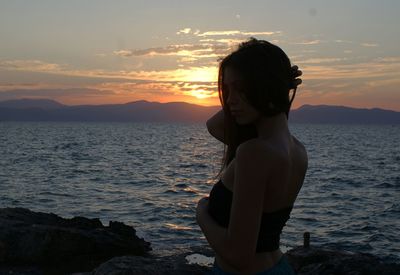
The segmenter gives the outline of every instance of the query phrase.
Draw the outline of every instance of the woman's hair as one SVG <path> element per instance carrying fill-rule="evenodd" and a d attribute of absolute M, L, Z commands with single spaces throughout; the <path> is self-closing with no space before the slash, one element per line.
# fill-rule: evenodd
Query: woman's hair
<path fill-rule="evenodd" d="M 238 125 L 231 115 L 227 102 L 228 94 L 224 86 L 224 71 L 228 67 L 239 73 L 243 79 L 244 83 L 243 99 L 259 111 L 261 115 L 269 117 L 284 113 L 288 116 L 291 104 L 294 98 L 295 90 L 291 99 L 289 99 L 289 93 L 292 88 L 294 78 L 289 58 L 282 49 L 275 45 L 266 41 L 251 38 L 247 41 L 241 43 L 237 49 L 220 61 L 218 80 L 218 86 L 219 96 L 224 113 L 225 120 L 224 123 L 225 140 L 227 145 L 227 149 L 224 154 L 223 167 L 227 166 L 234 157 L 237 147 L 245 141 L 256 137 L 257 133 L 254 125 Z"/>

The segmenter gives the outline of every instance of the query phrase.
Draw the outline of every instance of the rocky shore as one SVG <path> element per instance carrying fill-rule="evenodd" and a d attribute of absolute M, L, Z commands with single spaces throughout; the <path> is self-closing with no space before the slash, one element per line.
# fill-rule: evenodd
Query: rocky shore
<path fill-rule="evenodd" d="M 35 212 L 22 208 L 0 208 L 0 274 L 34 275 L 49 274 L 101 275 L 158 274 L 204 274 L 208 272 L 212 261 L 213 253 L 208 247 L 194 247 L 179 254 L 167 256 L 158 256 L 151 252 L 150 243 L 138 237 L 134 228 L 119 222 L 110 222 L 108 226 L 104 226 L 99 219 L 90 219 L 82 217 L 75 217 L 71 219 L 64 219 L 54 214 Z M 389 263 L 371 254 L 350 252 L 325 249 L 321 247 L 306 246 L 292 249 L 285 254 L 298 274 L 400 274 L 400 263 Z"/>

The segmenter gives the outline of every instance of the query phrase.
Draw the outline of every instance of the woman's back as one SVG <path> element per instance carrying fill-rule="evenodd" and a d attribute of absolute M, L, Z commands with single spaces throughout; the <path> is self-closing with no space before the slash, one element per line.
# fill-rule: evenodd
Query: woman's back
<path fill-rule="evenodd" d="M 268 174 L 268 180 L 264 182 L 265 186 L 263 200 L 263 217 L 261 220 L 260 229 L 259 238 L 257 247 L 265 250 L 256 254 L 251 266 L 256 270 L 264 270 L 273 266 L 281 259 L 282 253 L 279 248 L 279 236 L 282 229 L 288 218 L 288 216 L 301 187 L 305 176 L 308 161 L 306 151 L 303 145 L 295 138 L 289 135 L 286 139 L 279 138 L 274 140 L 258 138 L 243 143 L 246 149 L 249 145 L 259 151 L 266 159 L 273 160 L 273 165 L 270 161 L 254 163 L 250 165 L 258 165 L 254 168 L 262 174 Z M 235 170 L 239 168 L 234 158 L 223 172 L 221 180 L 225 187 L 234 193 Z M 218 255 L 215 255 L 220 266 L 225 270 L 236 271 L 233 267 Z M 275 235 L 270 235 L 274 230 L 278 230 Z M 267 241 L 261 242 L 264 235 Z M 268 248 L 275 246 L 274 251 Z"/>
<path fill-rule="evenodd" d="M 268 182 L 265 182 L 266 186 L 265 190 L 263 206 L 264 213 L 273 212 L 280 209 L 292 206 L 302 186 L 306 171 L 308 162 L 306 150 L 302 144 L 292 136 L 284 140 L 280 139 L 272 140 L 259 138 L 248 141 L 258 148 L 262 154 L 269 158 L 275 159 L 273 167 L 264 163 L 256 163 L 259 173 L 269 173 Z M 223 172 L 221 179 L 224 185 L 233 192 L 234 188 L 234 178 L 236 163 L 234 158 Z"/>

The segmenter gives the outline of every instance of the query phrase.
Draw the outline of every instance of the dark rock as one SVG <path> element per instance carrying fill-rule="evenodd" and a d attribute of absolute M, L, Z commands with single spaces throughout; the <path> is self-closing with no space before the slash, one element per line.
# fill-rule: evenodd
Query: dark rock
<path fill-rule="evenodd" d="M 346 251 L 342 251 L 326 249 L 319 247 L 312 247 L 307 248 L 300 247 L 290 250 L 285 254 L 298 275 L 317 275 L 322 274 L 326 275 L 333 274 L 369 275 L 376 274 L 395 275 L 400 274 L 400 264 L 387 262 L 373 255 L 366 253 L 354 253 Z"/>
<path fill-rule="evenodd" d="M 35 266 L 14 266 L 0 265 L 0 275 L 44 275 L 43 270 L 42 268 Z"/>
<path fill-rule="evenodd" d="M 98 267 L 90 274 L 93 275 L 143 275 L 147 274 L 152 275 L 160 274 L 167 275 L 171 274 L 178 275 L 185 275 L 190 274 L 194 275 L 199 274 L 205 274 L 212 269 L 210 266 L 195 264 L 191 264 L 186 260 L 186 256 L 197 254 L 205 255 L 209 257 L 214 253 L 209 248 L 201 247 L 193 247 L 189 251 L 167 256 L 156 256 L 148 257 L 132 256 L 116 257 L 104 263 Z"/>
<path fill-rule="evenodd" d="M 321 247 L 312 247 L 307 248 L 300 247 L 292 249 L 285 253 L 290 263 L 299 275 L 364 275 L 376 274 L 389 275 L 400 274 L 400 264 L 390 263 L 370 254 L 325 249 Z M 195 247 L 191 251 L 169 256 L 161 256 L 149 258 L 139 257 L 120 257 L 114 258 L 104 263 L 94 270 L 90 275 L 104 275 L 108 274 L 115 275 L 164 274 L 205 274 L 212 268 L 195 264 L 189 264 L 186 259 L 186 256 L 196 253 L 212 257 L 214 253 L 208 248 Z"/>
<path fill-rule="evenodd" d="M 0 274 L 28 275 L 67 274 L 79 271 L 74 275 L 102 275 L 187 274 L 204 274 L 209 271 L 213 260 L 213 251 L 208 247 L 192 247 L 173 255 L 159 252 L 150 253 L 150 244 L 142 239 L 137 238 L 135 229 L 120 222 L 110 222 L 108 227 L 103 226 L 99 219 L 89 219 L 82 217 L 77 217 L 70 219 L 64 219 L 56 215 L 36 212 L 21 208 L 0 208 Z M 307 248 L 300 247 L 289 250 L 286 255 L 296 272 L 300 275 L 314 275 L 345 274 L 358 275 L 381 274 L 389 275 L 400 274 L 400 264 L 388 262 L 371 254 L 332 250 L 320 247 L 311 246 Z M 209 265 L 188 263 L 189 258 L 201 259 L 203 254 Z"/>
<path fill-rule="evenodd" d="M 101 263 L 116 256 L 129 255 L 144 255 L 151 250 L 149 243 L 136 236 L 136 231 L 131 227 L 118 222 L 110 222 L 108 227 L 102 225 L 101 220 L 78 217 L 70 219 L 65 219 L 53 214 L 35 212 L 22 208 L 0 208 L 0 267 L 11 266 L 23 266 L 40 267 L 47 273 L 61 274 L 76 271 L 90 271 Z M 12 274 L 20 274 L 15 272 Z"/>

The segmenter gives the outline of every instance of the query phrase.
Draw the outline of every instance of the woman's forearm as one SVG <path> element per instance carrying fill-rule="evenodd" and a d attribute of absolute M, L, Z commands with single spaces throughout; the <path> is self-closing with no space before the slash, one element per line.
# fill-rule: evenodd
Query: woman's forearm
<path fill-rule="evenodd" d="M 207 211 L 201 211 L 197 216 L 197 221 L 202 231 L 208 242 L 213 249 L 217 254 L 228 262 L 229 262 L 229 248 L 227 240 L 227 229 L 217 224 L 208 213 Z"/>

